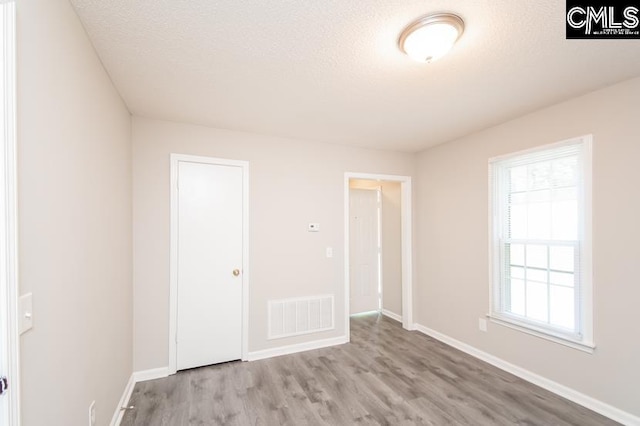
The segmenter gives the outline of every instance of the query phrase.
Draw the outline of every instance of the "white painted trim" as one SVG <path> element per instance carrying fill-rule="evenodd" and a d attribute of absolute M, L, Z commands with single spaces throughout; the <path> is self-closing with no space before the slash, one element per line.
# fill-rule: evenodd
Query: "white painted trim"
<path fill-rule="evenodd" d="M 589 344 L 584 344 L 571 339 L 568 339 L 560 335 L 555 335 L 551 332 L 547 330 L 541 330 L 539 331 L 530 324 L 526 323 L 521 325 L 515 320 L 507 318 L 503 319 L 501 317 L 488 315 L 487 318 L 493 323 L 524 333 L 559 344 L 591 354 L 595 352 L 595 345 Z"/>
<path fill-rule="evenodd" d="M 402 316 L 385 309 L 382 309 L 381 312 L 383 315 L 388 317 L 392 319 L 401 323 L 402 323 Z"/>
<path fill-rule="evenodd" d="M 401 208 L 401 212 L 402 216 L 401 221 L 402 245 L 402 319 L 403 328 L 413 331 L 413 254 L 412 229 L 413 225 L 412 214 L 412 182 L 410 177 L 407 177 L 405 181 L 402 181 L 401 188 L 402 193 Z"/>
<path fill-rule="evenodd" d="M 634 415 L 589 396 L 518 366 L 510 363 L 504 360 L 444 334 L 419 324 L 415 324 L 416 330 L 483 361 L 547 390 L 609 418 L 626 425 L 633 426 L 640 426 L 640 418 Z"/>
<path fill-rule="evenodd" d="M 162 367 L 158 368 L 138 371 L 134 372 L 132 376 L 135 383 L 141 382 L 163 378 L 168 377 L 171 373 L 169 367 Z"/>
<path fill-rule="evenodd" d="M 119 426 L 121 422 L 125 412 L 122 408 L 127 407 L 136 383 L 168 377 L 170 373 L 170 367 L 163 367 L 159 368 L 137 371 L 131 375 L 117 406 L 111 421 L 110 426 Z"/>
<path fill-rule="evenodd" d="M 125 412 L 122 408 L 126 406 L 131 396 L 136 383 L 134 379 L 134 375 L 132 374 L 129 379 L 128 383 L 126 384 L 125 388 L 116 408 L 110 424 L 110 426 L 119 426 L 121 422 Z"/>
<path fill-rule="evenodd" d="M 170 174 L 171 213 L 170 232 L 170 259 L 169 342 L 169 357 L 168 374 L 175 374 L 177 370 L 176 344 L 177 326 L 177 273 L 178 251 L 177 245 L 178 229 L 177 223 L 178 195 L 177 189 L 178 181 L 178 163 L 181 161 L 241 167 L 243 174 L 243 247 L 242 286 L 242 360 L 248 360 L 249 287 L 250 272 L 249 267 L 249 162 L 244 161 L 170 153 L 170 160 L 171 167 Z"/>
<path fill-rule="evenodd" d="M 0 234 L 3 244 L 0 250 L 0 268 L 3 272 L 0 278 L 0 325 L 4 339 L 1 346 L 7 348 L 6 352 L 0 357 L 2 373 L 9 378 L 9 390 L 5 396 L 6 409 L 1 412 L 0 424 L 11 426 L 19 426 L 21 422 L 20 396 L 21 392 L 20 369 L 20 343 L 18 329 L 18 297 L 19 291 L 18 268 L 18 240 L 17 236 L 18 222 L 17 210 L 16 133 L 16 9 L 14 1 L 10 0 L 1 4 L 2 9 L 4 46 L 0 47 L 3 58 L 2 62 L 4 79 L 3 84 L 5 90 L 2 97 L 3 107 L 3 124 L 4 132 L 1 136 L 0 173 L 0 181 L 2 197 L 0 201 L 1 229 Z"/>
<path fill-rule="evenodd" d="M 356 179 L 377 180 L 393 182 L 399 182 L 401 186 L 401 231 L 402 237 L 401 247 L 402 269 L 402 324 L 404 329 L 413 330 L 414 325 L 413 320 L 413 254 L 412 231 L 412 178 L 408 176 L 346 172 L 344 176 L 344 262 L 345 302 L 345 328 L 347 337 L 350 337 L 349 310 L 350 287 L 349 264 L 349 183 L 350 179 Z"/>
<path fill-rule="evenodd" d="M 347 172 L 345 173 L 343 186 L 344 186 L 343 200 L 344 210 L 343 226 L 344 242 L 344 252 L 343 256 L 344 260 L 344 302 L 345 334 L 348 341 L 350 341 L 350 265 L 349 261 L 350 255 L 350 229 L 349 206 L 350 202 L 349 183 L 350 178 Z"/>
<path fill-rule="evenodd" d="M 319 340 L 284 346 L 252 352 L 249 352 L 248 361 L 253 361 L 291 354 L 333 346 L 344 344 L 349 342 L 349 338 L 345 336 L 338 337 Z"/>

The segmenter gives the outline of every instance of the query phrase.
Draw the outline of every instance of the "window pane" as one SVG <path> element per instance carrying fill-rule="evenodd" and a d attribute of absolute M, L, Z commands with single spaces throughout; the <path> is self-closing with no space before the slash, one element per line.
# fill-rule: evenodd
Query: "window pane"
<path fill-rule="evenodd" d="M 511 204 L 526 204 L 527 200 L 527 193 L 525 192 L 522 192 L 518 193 L 514 193 L 510 194 L 510 198 L 509 200 Z"/>
<path fill-rule="evenodd" d="M 568 200 L 564 201 L 554 202 L 552 208 L 552 230 L 553 228 L 552 238 L 558 240 L 577 240 L 578 219 L 577 210 L 577 200 Z"/>
<path fill-rule="evenodd" d="M 514 205 L 510 206 L 509 216 L 510 214 L 509 223 L 509 237 L 516 239 L 523 239 L 527 237 L 527 207 L 525 203 L 521 205 Z"/>
<path fill-rule="evenodd" d="M 547 284 L 546 283 L 548 282 L 548 278 L 547 271 L 545 270 L 527 268 L 527 280 L 530 281 L 535 281 L 543 283 Z"/>
<path fill-rule="evenodd" d="M 553 185 L 554 187 L 563 186 L 572 186 L 577 184 L 577 156 L 573 156 L 555 160 L 552 163 Z"/>
<path fill-rule="evenodd" d="M 550 290 L 551 292 L 550 320 L 551 324 L 573 330 L 575 326 L 574 289 L 565 287 L 551 286 Z"/>
<path fill-rule="evenodd" d="M 527 166 L 522 166 L 518 167 L 514 167 L 510 169 L 510 192 L 516 192 L 525 191 L 527 188 Z"/>
<path fill-rule="evenodd" d="M 545 202 L 550 202 L 551 200 L 552 195 L 552 191 L 548 189 L 543 190 L 532 191 L 527 194 L 529 196 L 528 200 L 530 203 Z"/>
<path fill-rule="evenodd" d="M 524 278 L 524 268 L 520 267 L 511 267 L 510 270 L 510 274 L 511 278 L 525 279 Z"/>
<path fill-rule="evenodd" d="M 551 235 L 551 202 L 542 202 L 540 203 L 535 203 L 529 204 L 527 210 L 528 228 L 527 237 L 531 239 L 550 239 Z"/>
<path fill-rule="evenodd" d="M 523 280 L 515 279 L 510 280 L 510 299 L 506 308 L 506 310 L 514 314 L 524 316 L 525 314 L 525 286 Z"/>
<path fill-rule="evenodd" d="M 547 246 L 541 245 L 527 245 L 526 250 L 526 262 L 527 266 L 546 269 L 547 267 Z"/>
<path fill-rule="evenodd" d="M 541 163 L 532 164 L 528 166 L 528 189 L 530 190 L 545 189 L 551 186 L 550 178 L 551 166 L 551 162 L 539 162 Z"/>
<path fill-rule="evenodd" d="M 522 244 L 510 244 L 509 250 L 510 254 L 510 261 L 511 265 L 525 265 L 525 246 Z"/>
<path fill-rule="evenodd" d="M 552 201 L 560 201 L 577 200 L 577 188 L 574 186 L 570 187 L 565 187 L 557 189 L 552 190 Z"/>
<path fill-rule="evenodd" d="M 526 307 L 527 317 L 542 321 L 547 322 L 548 309 L 547 302 L 547 285 L 533 282 L 527 281 L 526 286 Z"/>
<path fill-rule="evenodd" d="M 550 269 L 554 270 L 570 272 L 574 272 L 574 247 L 568 246 L 552 246 L 549 248 L 550 252 L 549 259 L 550 257 Z"/>
<path fill-rule="evenodd" d="M 572 287 L 574 286 L 574 273 L 550 272 L 550 282 L 554 284 Z"/>

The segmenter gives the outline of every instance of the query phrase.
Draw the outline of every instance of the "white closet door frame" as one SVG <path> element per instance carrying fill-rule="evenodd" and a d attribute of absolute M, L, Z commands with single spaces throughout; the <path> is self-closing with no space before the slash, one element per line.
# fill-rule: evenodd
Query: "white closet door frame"
<path fill-rule="evenodd" d="M 242 361 L 248 360 L 248 315 L 249 309 L 248 305 L 249 297 L 249 220 L 249 163 L 245 161 L 233 160 L 209 157 L 186 155 L 172 153 L 170 157 L 171 169 L 171 220 L 170 231 L 171 235 L 170 248 L 170 277 L 169 342 L 169 374 L 175 374 L 177 370 L 177 346 L 176 342 L 177 332 L 177 313 L 178 275 L 177 271 L 178 259 L 178 165 L 180 161 L 196 162 L 205 164 L 241 167 L 243 174 L 243 207 L 242 228 L 243 232 L 242 295 Z"/>
<path fill-rule="evenodd" d="M 344 301 L 344 314 L 346 335 L 350 340 L 350 312 L 349 303 L 350 289 L 349 228 L 350 224 L 349 199 L 349 180 L 354 179 L 377 180 L 401 183 L 401 226 L 402 240 L 401 245 L 402 267 L 402 325 L 404 329 L 411 330 L 416 329 L 413 320 L 413 268 L 412 229 L 412 181 L 410 176 L 405 176 L 377 174 L 345 172 L 344 177 L 344 265 Z"/>

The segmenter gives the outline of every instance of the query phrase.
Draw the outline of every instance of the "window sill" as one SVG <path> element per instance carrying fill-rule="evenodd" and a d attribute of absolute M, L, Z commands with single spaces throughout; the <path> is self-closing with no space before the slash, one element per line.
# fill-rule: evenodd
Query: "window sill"
<path fill-rule="evenodd" d="M 550 341 L 591 354 L 594 353 L 596 346 L 591 342 L 581 342 L 562 336 L 551 334 L 549 332 L 536 329 L 511 320 L 506 318 L 487 315 L 487 316 L 491 322 L 509 328 L 523 332 L 530 335 Z"/>

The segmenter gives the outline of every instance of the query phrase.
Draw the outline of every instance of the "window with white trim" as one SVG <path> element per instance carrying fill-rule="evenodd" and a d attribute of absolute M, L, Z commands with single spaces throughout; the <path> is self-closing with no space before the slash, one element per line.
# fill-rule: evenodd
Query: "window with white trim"
<path fill-rule="evenodd" d="M 591 135 L 497 158 L 490 159 L 491 209 L 491 319 L 499 323 L 584 350 L 593 349 L 592 328 L 591 253 Z"/>

